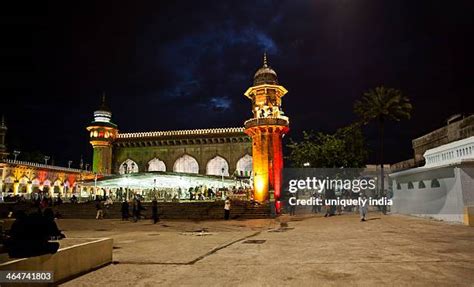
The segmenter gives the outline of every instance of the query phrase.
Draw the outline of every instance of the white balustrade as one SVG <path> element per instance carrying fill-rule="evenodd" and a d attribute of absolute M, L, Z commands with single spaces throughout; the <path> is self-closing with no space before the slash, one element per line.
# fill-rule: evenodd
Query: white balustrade
<path fill-rule="evenodd" d="M 450 143 L 431 149 L 427 150 L 424 154 L 425 162 L 425 167 L 430 167 L 441 166 L 459 163 L 465 160 L 474 160 L 474 136 L 467 138 Z"/>

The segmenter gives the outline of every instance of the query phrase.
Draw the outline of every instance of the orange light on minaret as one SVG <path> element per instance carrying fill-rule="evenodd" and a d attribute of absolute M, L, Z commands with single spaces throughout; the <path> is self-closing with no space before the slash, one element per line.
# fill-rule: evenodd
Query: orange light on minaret
<path fill-rule="evenodd" d="M 280 210 L 280 199 L 282 180 L 283 159 L 282 150 L 282 138 L 289 130 L 289 119 L 285 116 L 281 106 L 281 98 L 288 92 L 283 86 L 279 85 L 276 72 L 268 66 L 266 54 L 264 54 L 263 66 L 255 72 L 254 81 L 254 85 L 245 92 L 245 96 L 252 100 L 252 107 L 253 117 L 245 122 L 245 133 L 249 135 L 252 139 L 253 169 L 254 194 L 256 200 L 262 202 L 268 199 L 269 194 L 269 190 L 274 190 L 275 203 L 277 212 Z"/>

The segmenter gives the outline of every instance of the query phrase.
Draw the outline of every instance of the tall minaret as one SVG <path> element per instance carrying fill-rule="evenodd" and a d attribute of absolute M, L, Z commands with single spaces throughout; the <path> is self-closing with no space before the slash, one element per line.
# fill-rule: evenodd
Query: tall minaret
<path fill-rule="evenodd" d="M 117 125 L 111 122 L 112 114 L 109 108 L 107 107 L 104 93 L 101 105 L 94 113 L 94 121 L 86 128 L 90 133 L 90 142 L 93 147 L 93 164 L 92 171 L 101 174 L 112 174 L 112 145 L 118 133 Z"/>
<path fill-rule="evenodd" d="M 245 133 L 249 135 L 252 139 L 253 172 L 253 176 L 255 199 L 261 202 L 268 199 L 269 190 L 273 189 L 275 198 L 276 210 L 279 212 L 281 204 L 279 200 L 281 192 L 283 163 L 282 148 L 282 138 L 289 130 L 289 119 L 284 114 L 281 107 L 281 99 L 288 91 L 282 86 L 278 84 L 277 74 L 268 64 L 266 54 L 264 54 L 263 66 L 255 72 L 253 86 L 248 89 L 245 94 L 252 102 L 252 107 L 253 117 L 245 122 Z"/>
<path fill-rule="evenodd" d="M 7 129 L 7 125 L 6 127 L 4 116 L 2 116 L 0 124 L 0 160 L 3 159 L 4 159 L 8 156 L 7 149 L 5 142 L 5 140 Z"/>

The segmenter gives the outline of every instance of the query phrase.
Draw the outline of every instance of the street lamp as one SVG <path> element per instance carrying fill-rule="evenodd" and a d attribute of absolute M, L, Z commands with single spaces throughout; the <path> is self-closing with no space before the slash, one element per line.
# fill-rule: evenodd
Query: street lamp
<path fill-rule="evenodd" d="M 71 168 L 71 164 L 74 162 L 71 160 L 69 160 L 68 163 L 68 168 Z"/>
<path fill-rule="evenodd" d="M 50 158 L 50 156 L 44 156 L 45 164 L 46 166 L 47 164 L 47 163 Z"/>
<path fill-rule="evenodd" d="M 17 156 L 21 153 L 21 151 L 15 150 L 13 152 L 15 162 L 17 160 Z"/>

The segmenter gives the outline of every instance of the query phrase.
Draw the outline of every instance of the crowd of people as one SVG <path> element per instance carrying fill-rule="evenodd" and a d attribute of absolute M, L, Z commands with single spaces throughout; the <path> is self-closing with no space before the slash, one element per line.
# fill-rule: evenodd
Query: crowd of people
<path fill-rule="evenodd" d="M 360 219 L 362 222 L 367 220 L 367 216 L 369 208 L 368 202 L 368 198 L 367 194 L 363 192 L 359 193 L 354 193 L 347 191 L 343 191 L 338 195 L 332 190 L 327 190 L 323 193 L 314 192 L 311 196 L 314 200 L 313 202 L 320 202 L 323 204 L 316 204 L 312 205 L 311 210 L 312 213 L 324 213 L 324 217 L 330 217 L 336 215 L 341 215 L 346 212 L 346 213 L 350 213 L 357 212 L 360 214 Z M 356 204 L 341 206 L 343 205 L 333 205 L 325 203 L 325 199 L 333 199 L 340 198 L 341 200 L 354 199 L 360 198 L 359 197 L 365 200 L 360 202 L 360 204 Z M 290 215 L 296 215 L 296 205 L 292 205 L 287 201 L 285 201 L 286 208 L 286 212 Z M 387 206 L 382 205 L 376 207 L 385 214 L 387 211 Z M 294 195 L 298 198 L 298 192 Z M 374 195 L 375 198 L 378 198 L 377 195 Z"/>
<path fill-rule="evenodd" d="M 228 196 L 231 198 L 236 199 L 249 200 L 252 195 L 252 189 L 243 187 L 233 187 L 229 188 L 225 187 L 210 187 L 202 185 L 186 188 L 176 187 L 178 188 L 160 188 L 146 189 L 138 191 L 131 189 L 120 189 L 114 192 L 110 197 L 114 197 L 115 201 L 122 201 L 137 196 L 146 201 L 151 201 L 154 199 L 161 201 L 171 202 L 188 201 L 192 201 L 203 200 L 201 201 L 223 200 Z"/>

